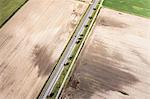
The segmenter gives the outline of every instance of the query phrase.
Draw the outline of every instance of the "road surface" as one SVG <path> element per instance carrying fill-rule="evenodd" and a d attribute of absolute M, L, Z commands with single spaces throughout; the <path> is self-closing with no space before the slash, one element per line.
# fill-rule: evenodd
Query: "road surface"
<path fill-rule="evenodd" d="M 58 62 L 58 63 L 55 68 L 55 69 L 52 74 L 49 80 L 50 82 L 51 83 L 47 83 L 45 87 L 41 93 L 41 96 L 40 94 L 39 99 L 44 99 L 48 96 L 49 96 L 53 89 L 63 70 L 64 69 L 64 65 L 68 60 L 69 56 L 70 57 L 74 47 L 76 44 L 76 42 L 80 36 L 83 32 L 85 27 L 85 24 L 86 26 L 89 20 L 90 15 L 91 16 L 93 12 L 93 8 L 96 8 L 96 6 L 100 0 L 93 0 L 91 5 L 89 7 L 86 13 L 83 17 L 82 21 L 78 24 L 80 25 L 78 26 L 76 31 L 73 35 L 64 52 L 64 53 L 61 58 Z"/>

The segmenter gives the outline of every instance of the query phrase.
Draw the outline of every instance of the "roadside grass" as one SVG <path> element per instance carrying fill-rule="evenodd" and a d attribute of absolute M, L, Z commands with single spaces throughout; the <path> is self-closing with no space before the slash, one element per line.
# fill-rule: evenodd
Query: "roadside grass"
<path fill-rule="evenodd" d="M 76 44 L 71 55 L 71 58 L 69 58 L 67 63 L 69 63 L 65 65 L 64 63 L 64 69 L 62 73 L 61 74 L 61 75 L 58 80 L 53 89 L 51 94 L 49 94 L 51 95 L 46 98 L 49 99 L 55 99 L 55 97 L 56 97 L 60 87 L 61 87 L 61 83 L 62 84 L 67 73 L 70 67 L 70 66 L 73 62 L 77 52 L 81 44 L 82 39 L 81 41 L 80 39 L 79 43 L 76 43 Z"/>
<path fill-rule="evenodd" d="M 70 65 L 74 65 L 75 61 L 77 58 L 82 48 L 89 33 L 91 29 L 91 28 L 92 27 L 94 22 L 95 22 L 95 19 L 94 21 L 92 24 L 93 18 L 95 15 L 96 15 L 96 18 L 98 14 L 97 15 L 96 14 L 97 11 L 97 9 L 99 13 L 98 7 L 99 9 L 99 6 L 101 6 L 99 3 L 94 10 L 93 8 L 93 12 L 91 17 L 89 17 L 89 22 L 88 20 L 87 26 L 86 24 L 84 30 L 78 39 L 78 41 L 77 41 L 75 46 L 74 47 L 73 51 L 70 57 L 69 59 L 68 57 L 68 61 L 66 65 L 64 63 L 64 67 L 65 66 L 63 71 L 57 82 L 54 87 L 51 94 L 49 94 L 51 95 L 46 98 L 49 99 L 55 99 L 55 98 L 57 95 L 58 91 L 61 86 L 61 84 L 62 84 L 67 73 L 70 67 L 72 71 L 73 69 L 75 68 Z M 66 80 L 66 84 L 69 80 L 69 76 Z M 91 24 L 91 27 L 89 27 L 90 26 Z M 71 71 L 70 74 L 72 73 Z M 89 28 L 90 30 L 88 30 Z"/>
<path fill-rule="evenodd" d="M 112 8 L 112 9 L 120 11 L 125 12 L 132 14 L 135 14 L 136 15 L 145 17 L 150 18 L 150 0 L 105 0 L 103 4 L 104 7 Z"/>
<path fill-rule="evenodd" d="M 56 95 L 57 97 L 58 90 L 60 87 L 64 79 L 67 72 L 69 68 L 69 65 L 68 65 L 66 66 L 65 66 L 63 71 L 56 84 L 54 87 L 54 89 L 50 95 L 50 96 L 47 97 L 47 99 L 55 99 Z"/>
<path fill-rule="evenodd" d="M 0 29 L 14 14 L 29 0 L 0 0 Z"/>
<path fill-rule="evenodd" d="M 81 22 L 87 11 L 90 6 L 88 4 L 88 6 L 82 15 L 80 20 L 76 26 L 74 32 L 72 34 L 69 38 L 66 45 L 65 46 L 65 47 L 58 60 L 55 65 L 53 65 L 52 69 L 53 69 L 51 73 L 45 83 L 41 90 L 42 91 L 38 94 L 37 99 L 41 96 L 43 95 L 43 93 L 46 89 L 50 82 L 49 78 L 50 78 L 52 73 L 55 69 L 56 66 L 61 58 L 62 58 L 67 47 L 67 46 L 71 40 L 75 33 L 77 29 L 77 28 Z M 65 66 L 66 67 L 63 71 L 64 72 L 65 72 L 65 74 L 63 73 L 62 74 L 60 78 L 59 79 L 58 84 L 57 82 L 56 86 L 53 87 L 55 87 L 52 93 L 56 93 L 59 91 L 55 89 L 59 89 L 60 85 L 60 82 L 62 82 L 64 78 L 65 75 L 67 73 L 66 68 L 67 68 L 68 71 L 69 67 L 67 67 L 69 65 Z M 51 95 L 53 96 L 48 96 L 47 99 L 53 99 L 55 96 L 56 98 L 56 94 Z"/>

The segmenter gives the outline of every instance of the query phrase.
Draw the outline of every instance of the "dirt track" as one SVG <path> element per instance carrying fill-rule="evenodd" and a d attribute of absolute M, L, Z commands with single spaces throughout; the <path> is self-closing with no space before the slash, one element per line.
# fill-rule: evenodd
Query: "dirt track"
<path fill-rule="evenodd" d="M 81 13 L 86 9 L 87 5 L 78 2 L 74 0 L 29 0 L 27 4 L 20 10 L 11 19 L 0 31 L 0 99 L 32 99 L 36 98 L 46 79 L 50 73 L 52 69 L 52 65 L 54 65 L 59 57 L 74 29 L 77 23 L 81 17 Z"/>
<path fill-rule="evenodd" d="M 96 26 L 94 30 L 78 60 L 76 64 L 76 69 L 74 73 L 68 86 L 63 95 L 66 99 L 149 99 L 150 97 L 150 67 L 150 20 L 143 18 L 119 12 L 105 8 L 103 8 L 96 22 Z"/>

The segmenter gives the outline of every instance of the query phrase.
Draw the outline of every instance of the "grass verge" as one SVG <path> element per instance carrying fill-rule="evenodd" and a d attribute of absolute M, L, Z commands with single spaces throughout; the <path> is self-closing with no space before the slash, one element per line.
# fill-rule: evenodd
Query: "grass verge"
<path fill-rule="evenodd" d="M 77 28 L 81 22 L 87 11 L 90 6 L 88 4 L 88 6 L 85 11 L 81 17 L 80 21 L 78 23 L 75 28 L 74 32 L 72 34 L 69 38 L 66 45 L 65 46 L 65 47 L 58 59 L 55 65 L 53 65 L 52 70 L 49 76 L 43 86 L 40 92 L 37 97 L 37 99 L 41 96 L 42 96 L 44 92 L 48 86 L 50 82 L 50 80 L 49 80 L 52 74 L 55 69 L 55 68 L 59 61 L 63 56 L 64 52 L 66 49 L 70 41 L 74 35 L 77 29 Z"/>
<path fill-rule="evenodd" d="M 88 36 L 91 29 L 92 28 L 96 18 L 99 12 L 99 9 L 100 5 L 99 3 L 96 7 L 96 10 L 94 10 L 92 16 L 93 16 L 92 20 L 90 17 L 88 22 L 87 24 L 87 28 L 86 26 L 82 34 L 82 36 L 80 35 L 81 36 L 78 40 L 80 42 L 76 43 L 76 45 L 74 47 L 73 51 L 71 55 L 71 59 L 68 60 L 68 64 L 66 65 L 64 70 L 63 71 L 56 84 L 54 87 L 54 88 L 51 94 L 48 99 L 55 99 L 55 97 L 56 97 L 60 87 L 62 87 L 62 84 L 66 85 L 65 84 L 65 82 L 68 81 L 69 78 L 67 78 L 71 72 L 71 69 L 72 71 L 74 67 L 73 66 L 83 46 Z M 94 17 L 94 21 L 93 23 L 93 19 Z M 70 72 L 69 70 L 70 68 Z"/>

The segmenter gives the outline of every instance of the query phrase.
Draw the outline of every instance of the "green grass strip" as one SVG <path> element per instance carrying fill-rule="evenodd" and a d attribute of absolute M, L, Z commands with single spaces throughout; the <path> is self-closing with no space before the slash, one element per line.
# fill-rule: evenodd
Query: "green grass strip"
<path fill-rule="evenodd" d="M 74 65 L 74 63 L 78 56 L 82 48 L 87 37 L 89 33 L 86 32 L 90 32 L 91 28 L 93 26 L 93 23 L 92 26 L 91 23 L 92 23 L 92 19 L 89 19 L 88 23 L 86 24 L 89 26 L 90 26 L 90 24 L 91 26 L 91 27 L 86 27 L 85 28 L 82 34 L 83 34 L 84 37 L 81 36 L 81 40 L 78 40 L 81 42 L 77 43 L 76 44 L 73 50 L 72 55 L 71 54 L 72 59 L 68 60 L 68 64 L 69 63 L 66 67 L 65 65 L 65 68 L 62 73 L 55 86 L 54 87 L 53 92 L 52 90 L 52 95 L 54 96 L 51 96 L 47 99 L 55 99 L 55 98 L 57 95 L 58 91 L 61 86 L 62 82 L 63 83 L 66 73 L 67 75 L 68 69 L 72 66 L 70 65 Z M 95 15 L 98 9 L 99 11 L 98 7 L 99 9 L 100 5 L 99 3 L 96 7 L 96 10 L 94 10 L 92 15 L 94 18 L 94 13 Z M 90 30 L 88 29 L 90 28 Z M 96 16 L 97 18 L 97 15 Z M 95 23 L 95 20 L 94 21 Z"/>
<path fill-rule="evenodd" d="M 89 4 L 85 11 L 83 15 L 82 15 L 80 20 L 76 26 L 74 31 L 70 37 L 69 38 L 66 45 L 65 46 L 65 47 L 57 61 L 55 65 L 53 65 L 52 70 L 52 71 L 44 84 L 40 92 L 37 97 L 37 99 L 44 94 L 44 90 L 45 92 L 48 86 L 51 81 L 49 80 L 52 74 L 56 67 L 56 66 L 61 58 L 63 57 L 64 52 L 66 49 L 69 43 L 77 29 L 77 28 L 81 22 L 86 13 L 90 6 Z"/>
<path fill-rule="evenodd" d="M 128 13 L 133 14 L 144 17 L 149 18 L 150 18 L 150 0 L 105 0 L 103 4 L 104 6 L 112 9 Z"/>
<path fill-rule="evenodd" d="M 29 0 L 0 0 L 0 29 L 14 14 Z"/>

